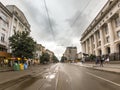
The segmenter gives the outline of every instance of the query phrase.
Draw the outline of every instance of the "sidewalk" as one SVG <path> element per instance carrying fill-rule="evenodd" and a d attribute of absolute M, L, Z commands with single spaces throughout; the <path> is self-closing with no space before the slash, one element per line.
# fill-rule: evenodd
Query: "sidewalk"
<path fill-rule="evenodd" d="M 0 67 L 0 72 L 12 71 L 13 71 L 13 67 Z"/>
<path fill-rule="evenodd" d="M 78 65 L 84 67 L 93 69 L 97 70 L 110 72 L 120 74 L 120 64 L 104 64 L 103 68 L 102 66 L 101 68 L 99 64 L 97 65 L 96 65 L 92 63 L 82 63 L 84 64 L 80 63 L 76 63 L 75 65 Z"/>
<path fill-rule="evenodd" d="M 4 72 L 0 72 L 0 84 L 2 84 L 8 82 L 12 80 L 15 80 L 20 78 L 29 76 L 33 76 L 37 74 L 41 73 L 47 69 L 51 67 L 52 64 L 47 64 L 49 65 L 36 65 L 30 66 L 27 70 L 17 71 L 11 71 L 7 72 L 9 71 Z"/>
<path fill-rule="evenodd" d="M 28 70 L 18 71 L 11 71 L 7 72 L 9 71 L 1 72 L 0 73 L 0 84 L 13 80 L 23 77 L 30 75 L 32 75 L 38 72 L 39 72 L 45 68 L 41 65 L 35 65 L 37 66 L 32 66 L 27 69 Z M 5 70 L 5 69 L 4 68 L 4 70 Z"/>

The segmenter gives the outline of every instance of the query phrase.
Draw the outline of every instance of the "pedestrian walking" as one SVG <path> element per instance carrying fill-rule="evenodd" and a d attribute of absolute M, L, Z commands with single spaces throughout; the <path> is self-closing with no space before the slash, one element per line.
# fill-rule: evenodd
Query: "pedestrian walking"
<path fill-rule="evenodd" d="M 96 56 L 95 61 L 96 66 L 99 62 L 99 60 Z"/>
<path fill-rule="evenodd" d="M 110 63 L 109 62 L 109 56 L 108 56 L 105 61 L 106 64 Z"/>
<path fill-rule="evenodd" d="M 3 67 L 4 63 L 3 59 L 2 61 L 1 59 L 0 66 Z"/>
<path fill-rule="evenodd" d="M 100 59 L 100 67 L 103 67 L 104 60 L 105 60 L 104 56 L 103 55 Z"/>
<path fill-rule="evenodd" d="M 85 57 L 83 57 L 81 61 L 83 64 L 85 61 Z"/>

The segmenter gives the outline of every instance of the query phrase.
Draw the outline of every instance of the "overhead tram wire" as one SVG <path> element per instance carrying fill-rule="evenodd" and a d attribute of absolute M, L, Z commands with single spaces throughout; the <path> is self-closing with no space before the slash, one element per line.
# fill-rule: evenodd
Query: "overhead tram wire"
<path fill-rule="evenodd" d="M 44 3 L 47 14 L 48 20 L 48 22 L 50 26 L 51 31 L 53 38 L 54 42 L 55 40 L 55 36 L 51 22 L 50 17 L 47 6 L 46 1 L 47 0 L 44 0 Z"/>
<path fill-rule="evenodd" d="M 75 19 L 71 25 L 71 27 L 76 23 L 79 18 L 81 13 L 79 13 L 79 14 Z M 89 5 L 91 0 L 89 0 L 85 7 L 81 10 L 81 12 L 85 11 L 85 10 L 88 6 Z"/>
<path fill-rule="evenodd" d="M 85 31 L 83 30 L 80 31 L 81 35 L 83 35 L 81 34 Z M 85 25 L 81 25 L 82 29 Z M 92 10 L 92 12 L 93 12 L 93 11 Z M 87 26 L 88 28 L 88 25 Z"/>

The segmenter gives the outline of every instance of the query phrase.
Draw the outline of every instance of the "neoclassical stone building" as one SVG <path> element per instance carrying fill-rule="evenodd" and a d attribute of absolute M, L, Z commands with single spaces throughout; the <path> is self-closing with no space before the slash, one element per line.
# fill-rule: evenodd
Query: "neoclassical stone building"
<path fill-rule="evenodd" d="M 120 60 L 120 0 L 108 0 L 108 1 L 102 9 L 91 23 L 89 26 L 82 35 L 81 39 L 80 39 L 82 47 L 82 49 L 83 53 L 90 54 L 88 55 L 92 54 L 97 56 L 106 55 L 110 55 L 110 59 L 113 60 Z"/>

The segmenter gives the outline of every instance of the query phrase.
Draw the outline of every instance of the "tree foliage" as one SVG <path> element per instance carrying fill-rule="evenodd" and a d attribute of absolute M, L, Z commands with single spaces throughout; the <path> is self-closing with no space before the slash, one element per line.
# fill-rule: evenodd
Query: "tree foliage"
<path fill-rule="evenodd" d="M 62 56 L 61 58 L 61 62 L 64 62 L 68 59 L 66 57 Z"/>
<path fill-rule="evenodd" d="M 93 60 L 97 57 L 95 55 L 91 54 L 89 57 L 90 60 L 95 61 Z"/>
<path fill-rule="evenodd" d="M 41 57 L 40 58 L 40 63 L 44 64 L 49 62 L 50 60 L 50 55 L 47 53 L 43 53 Z"/>
<path fill-rule="evenodd" d="M 36 43 L 33 39 L 33 38 L 29 36 L 29 32 L 25 31 L 21 32 L 17 31 L 16 33 L 14 30 L 14 34 L 10 37 L 9 38 L 10 46 L 12 50 L 12 54 L 16 57 L 20 57 L 33 58 L 34 53 L 33 53 L 35 50 Z"/>
<path fill-rule="evenodd" d="M 54 55 L 53 54 L 52 61 L 53 59 L 53 63 L 55 63 L 59 62 L 58 58 Z"/>

